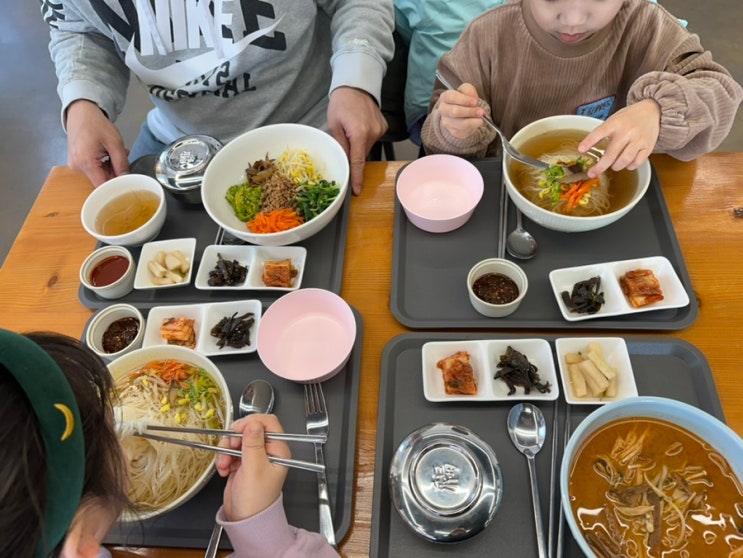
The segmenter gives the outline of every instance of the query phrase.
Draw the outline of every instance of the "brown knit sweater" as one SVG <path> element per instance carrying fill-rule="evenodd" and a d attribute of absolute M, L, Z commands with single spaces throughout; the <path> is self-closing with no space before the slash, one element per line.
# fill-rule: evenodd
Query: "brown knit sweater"
<path fill-rule="evenodd" d="M 456 86 L 465 81 L 473 84 L 479 93 L 481 106 L 488 110 L 507 137 L 534 120 L 555 114 L 585 114 L 605 118 L 625 106 L 647 98 L 656 99 L 662 110 L 660 134 L 654 151 L 667 153 L 681 160 L 690 160 L 715 149 L 729 133 L 738 106 L 743 98 L 743 90 L 726 69 L 713 61 L 711 53 L 703 49 L 697 35 L 691 34 L 661 6 L 644 0 L 626 0 L 612 23 L 588 39 L 573 45 L 566 45 L 541 30 L 532 18 L 528 0 L 514 0 L 482 14 L 470 24 L 452 50 L 441 58 L 438 69 Z M 431 109 L 422 131 L 422 140 L 427 153 L 449 153 L 476 158 L 496 154 L 495 133 L 484 126 L 465 140 L 457 139 L 442 127 L 436 103 L 443 89 L 434 89 Z"/>

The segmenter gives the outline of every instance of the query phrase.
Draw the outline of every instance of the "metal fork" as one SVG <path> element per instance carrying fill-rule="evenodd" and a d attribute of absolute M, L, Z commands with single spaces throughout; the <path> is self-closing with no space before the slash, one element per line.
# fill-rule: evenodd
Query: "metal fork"
<path fill-rule="evenodd" d="M 550 166 L 544 162 L 529 156 L 521 152 L 513 146 L 505 136 L 505 135 L 489 116 L 483 115 L 481 118 L 491 129 L 497 133 L 500 138 L 503 149 L 513 158 L 523 163 L 537 168 L 541 170 L 547 170 Z M 458 90 L 447 79 L 443 77 L 439 70 L 436 70 L 436 77 L 448 90 Z"/>
<path fill-rule="evenodd" d="M 321 383 L 304 384 L 306 428 L 308 434 L 328 436 L 329 420 Z M 336 542 L 330 506 L 326 474 L 324 470 L 317 473 L 319 504 L 319 520 L 320 532 L 332 546 L 336 548 Z M 314 443 L 316 464 L 324 464 L 323 443 Z"/>

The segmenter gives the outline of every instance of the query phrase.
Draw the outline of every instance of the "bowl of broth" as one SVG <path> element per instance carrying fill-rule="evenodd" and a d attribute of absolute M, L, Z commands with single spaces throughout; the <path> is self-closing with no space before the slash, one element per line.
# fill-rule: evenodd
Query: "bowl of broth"
<path fill-rule="evenodd" d="M 694 406 L 668 398 L 641 396 L 612 402 L 591 413 L 575 430 L 564 452 L 560 475 L 561 502 L 570 530 L 585 556 L 663 556 L 668 558 L 690 556 L 736 556 L 743 552 L 743 486 L 743 440 L 723 422 Z"/>
<path fill-rule="evenodd" d="M 598 161 L 606 146 L 602 142 L 585 154 L 578 152 L 578 146 L 588 133 L 604 122 L 591 117 L 572 115 L 559 115 L 538 120 L 521 129 L 513 136 L 511 143 L 524 153 L 550 164 L 550 169 L 543 171 L 514 160 L 506 153 L 503 159 L 503 174 L 509 196 L 515 205 L 532 221 L 548 229 L 564 232 L 580 232 L 593 230 L 612 224 L 632 210 L 645 194 L 650 184 L 651 170 L 648 160 L 636 170 L 607 171 L 595 179 L 588 179 L 583 173 Z"/>
<path fill-rule="evenodd" d="M 81 210 L 81 221 L 86 231 L 101 242 L 109 245 L 130 246 L 139 246 L 155 238 L 159 233 L 165 221 L 166 213 L 166 204 L 164 192 L 159 182 L 148 175 L 129 174 L 119 176 L 105 182 L 93 190 L 86 199 Z"/>

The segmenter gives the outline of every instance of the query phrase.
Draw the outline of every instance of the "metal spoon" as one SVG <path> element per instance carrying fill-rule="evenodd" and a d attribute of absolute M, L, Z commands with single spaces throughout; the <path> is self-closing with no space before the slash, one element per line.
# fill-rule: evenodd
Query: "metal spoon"
<path fill-rule="evenodd" d="M 546 422 L 543 414 L 539 408 L 529 403 L 519 403 L 510 410 L 507 420 L 507 428 L 510 436 L 516 448 L 526 456 L 528 462 L 535 521 L 539 558 L 547 558 L 546 544 L 542 519 L 540 500 L 538 491 L 535 464 L 535 457 L 542 447 L 546 437 Z"/>
<path fill-rule="evenodd" d="M 530 259 L 535 255 L 537 248 L 537 243 L 534 237 L 522 227 L 522 215 L 520 210 L 516 207 L 516 228 L 507 236 L 506 246 L 508 253 L 512 256 L 519 259 Z"/>
<path fill-rule="evenodd" d="M 238 413 L 241 418 L 250 414 L 267 414 L 271 412 L 273 408 L 275 400 L 274 391 L 272 385 L 267 381 L 258 379 L 251 382 L 244 389 L 240 397 L 238 408 Z M 220 524 L 215 523 L 205 553 L 205 558 L 215 558 L 217 554 L 223 528 Z"/>
<path fill-rule="evenodd" d="M 267 414 L 271 412 L 273 408 L 275 400 L 274 391 L 272 385 L 267 381 L 258 379 L 251 382 L 244 389 L 239 401 L 239 416 L 243 417 L 249 414 Z"/>
<path fill-rule="evenodd" d="M 547 170 L 550 166 L 544 162 L 529 156 L 521 152 L 511 144 L 497 125 L 493 121 L 490 117 L 483 115 L 481 118 L 489 127 L 497 133 L 500 138 L 503 149 L 513 158 L 523 163 L 537 168 L 541 170 Z M 436 77 L 447 89 L 454 90 L 458 90 L 450 82 L 443 77 L 439 70 L 436 70 Z"/>

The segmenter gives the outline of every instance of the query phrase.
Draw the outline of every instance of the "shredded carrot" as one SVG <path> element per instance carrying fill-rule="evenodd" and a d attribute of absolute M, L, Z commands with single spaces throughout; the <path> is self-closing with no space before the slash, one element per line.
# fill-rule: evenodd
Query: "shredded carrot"
<path fill-rule="evenodd" d="M 159 376 L 164 382 L 171 383 L 176 382 L 183 386 L 183 383 L 194 373 L 194 367 L 187 363 L 175 360 L 157 360 L 150 362 L 134 373 L 129 376 L 133 379 L 143 375 L 153 376 L 153 375 Z"/>
<path fill-rule="evenodd" d="M 288 230 L 300 225 L 305 221 L 297 213 L 294 209 L 283 208 L 274 210 L 269 212 L 259 212 L 252 221 L 247 222 L 247 228 L 254 233 L 273 233 Z"/>
<path fill-rule="evenodd" d="M 580 203 L 581 199 L 595 187 L 599 185 L 599 178 L 594 178 L 580 181 L 570 184 L 569 187 L 564 190 L 560 196 L 560 198 L 567 201 L 567 210 L 570 211 L 573 209 Z"/>

